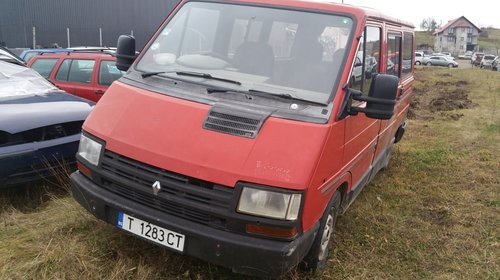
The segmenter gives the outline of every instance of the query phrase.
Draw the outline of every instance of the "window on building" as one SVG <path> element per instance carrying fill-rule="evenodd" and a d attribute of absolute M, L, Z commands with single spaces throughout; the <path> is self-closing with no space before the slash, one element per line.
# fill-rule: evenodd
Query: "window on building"
<path fill-rule="evenodd" d="M 355 63 L 351 77 L 351 87 L 361 91 L 368 95 L 372 80 L 375 74 L 379 73 L 380 48 L 381 40 L 381 32 L 380 28 L 367 26 L 361 40 L 360 46 L 356 55 Z"/>

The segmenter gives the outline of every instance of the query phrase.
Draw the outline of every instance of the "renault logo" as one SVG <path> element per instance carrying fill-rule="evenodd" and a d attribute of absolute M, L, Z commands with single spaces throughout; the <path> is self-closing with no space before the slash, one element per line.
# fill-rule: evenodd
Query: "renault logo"
<path fill-rule="evenodd" d="M 155 181 L 152 186 L 153 191 L 154 195 L 158 195 L 158 193 L 161 189 L 161 185 L 159 181 Z"/>

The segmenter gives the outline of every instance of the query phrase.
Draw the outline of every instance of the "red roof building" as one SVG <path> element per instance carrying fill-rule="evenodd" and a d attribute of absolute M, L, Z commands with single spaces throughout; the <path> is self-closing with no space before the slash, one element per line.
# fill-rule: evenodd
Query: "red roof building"
<path fill-rule="evenodd" d="M 477 51 L 477 44 L 478 36 L 481 30 L 464 16 L 451 20 L 443 26 L 434 32 L 435 38 L 435 46 L 434 44 L 435 51 L 441 52 L 443 51 L 452 53 L 456 55 L 464 54 L 467 51 Z"/>

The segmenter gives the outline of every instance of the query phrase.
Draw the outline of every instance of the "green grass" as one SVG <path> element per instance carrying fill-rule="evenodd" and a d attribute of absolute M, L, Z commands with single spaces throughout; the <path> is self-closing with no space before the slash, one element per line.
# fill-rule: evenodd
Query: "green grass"
<path fill-rule="evenodd" d="M 490 28 L 485 29 L 488 33 L 488 38 L 480 37 L 478 41 L 478 44 L 481 49 L 487 50 L 491 50 L 491 51 L 500 49 L 500 29 Z M 498 55 L 500 54 L 500 53 L 493 52 L 493 54 Z"/>
<path fill-rule="evenodd" d="M 415 34 L 416 45 L 418 46 L 424 44 L 426 44 L 432 47 L 434 46 L 434 37 L 431 32 L 423 31 L 416 31 Z"/>
<path fill-rule="evenodd" d="M 361 193 L 345 215 L 340 217 L 330 250 L 331 257 L 325 270 L 315 274 L 294 270 L 281 278 L 291 279 L 500 279 L 500 95 L 498 83 L 500 73 L 475 69 L 446 69 L 434 67 L 421 67 L 416 70 L 415 99 L 407 133 L 401 142 L 395 146 L 389 167 L 378 175 Z M 249 279 L 250 277 L 232 274 L 229 270 L 171 252 L 128 235 L 112 226 L 95 219 L 59 188 L 52 187 L 47 190 L 13 193 L 0 192 L 0 279 Z M 437 105 L 442 99 L 454 106 Z M 467 104 L 468 108 L 458 109 L 462 104 Z"/>

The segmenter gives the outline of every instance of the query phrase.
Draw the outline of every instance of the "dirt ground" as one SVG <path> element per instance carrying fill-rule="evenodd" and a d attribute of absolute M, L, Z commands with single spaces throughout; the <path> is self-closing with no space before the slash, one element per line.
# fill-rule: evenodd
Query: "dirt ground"
<path fill-rule="evenodd" d="M 414 90 L 415 94 L 408 115 L 410 119 L 430 120 L 440 116 L 450 120 L 457 120 L 463 116 L 463 114 L 454 110 L 469 109 L 477 105 L 471 101 L 469 94 L 473 89 L 474 86 L 467 80 L 458 78 L 453 74 L 460 69 L 472 69 L 475 71 L 484 71 L 485 74 L 489 74 L 490 69 L 482 69 L 478 67 L 473 67 L 468 60 L 456 60 L 459 64 L 458 69 L 448 69 L 447 72 L 443 69 L 436 76 L 431 78 L 421 79 L 415 83 Z M 438 67 L 418 66 L 417 68 L 424 71 L 434 70 L 434 68 L 442 68 Z M 417 80 L 418 78 L 418 73 L 426 73 L 417 71 Z M 439 114 L 431 114 L 437 112 Z"/>

